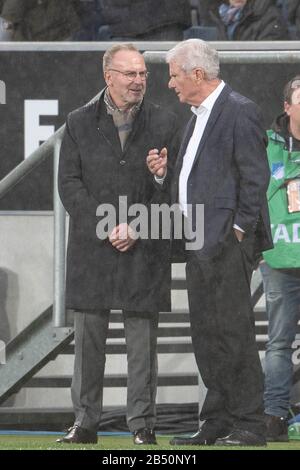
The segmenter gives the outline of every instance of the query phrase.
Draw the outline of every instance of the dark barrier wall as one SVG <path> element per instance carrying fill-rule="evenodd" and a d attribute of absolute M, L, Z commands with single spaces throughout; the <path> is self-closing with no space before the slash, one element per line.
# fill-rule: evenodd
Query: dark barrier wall
<path fill-rule="evenodd" d="M 51 126 L 57 129 L 64 123 L 67 113 L 89 101 L 104 85 L 101 63 L 103 52 L 94 51 L 0 51 L 0 79 L 6 83 L 6 104 L 0 104 L 0 143 L 1 147 L 0 162 L 0 180 L 24 159 L 24 142 L 30 142 L 35 137 L 37 126 Z M 261 106 L 264 114 L 266 128 L 270 126 L 274 116 L 282 110 L 282 90 L 285 82 L 300 71 L 300 65 L 278 64 L 256 65 L 221 65 L 221 77 L 237 91 L 251 98 Z M 0 210 L 52 210 L 52 159 L 43 163 L 21 182 L 0 201 Z M 188 119 L 190 115 L 189 107 L 180 105 L 175 94 L 168 89 L 168 69 L 166 65 L 149 64 L 150 75 L 147 93 L 149 99 L 172 109 L 177 113 L 183 125 Z M 37 109 L 47 109 L 48 105 L 53 108 L 52 115 L 39 115 Z M 51 100 L 40 102 L 36 100 Z"/>

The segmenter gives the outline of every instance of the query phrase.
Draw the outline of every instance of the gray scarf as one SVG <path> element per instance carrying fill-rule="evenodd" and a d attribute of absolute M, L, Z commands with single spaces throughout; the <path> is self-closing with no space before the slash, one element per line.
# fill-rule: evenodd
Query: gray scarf
<path fill-rule="evenodd" d="M 130 132 L 131 132 L 134 120 L 142 104 L 142 100 L 128 109 L 124 110 L 117 108 L 110 95 L 107 87 L 104 94 L 104 101 L 108 114 L 112 115 L 114 123 L 117 129 L 122 149 L 123 150 Z"/>

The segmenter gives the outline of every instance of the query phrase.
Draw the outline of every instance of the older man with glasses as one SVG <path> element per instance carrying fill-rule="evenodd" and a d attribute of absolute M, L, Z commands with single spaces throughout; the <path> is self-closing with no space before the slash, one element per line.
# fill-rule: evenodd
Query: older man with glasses
<path fill-rule="evenodd" d="M 297 327 L 300 316 L 300 242 L 299 220 L 300 212 L 300 74 L 286 84 L 284 91 L 284 113 L 277 117 L 268 133 L 269 140 L 268 149 L 268 156 L 271 172 L 271 178 L 268 193 L 268 201 L 273 232 L 274 249 L 264 253 L 264 262 L 260 266 L 265 288 L 267 312 L 269 323 L 268 330 L 269 338 L 267 346 L 265 361 L 265 385 L 264 402 L 268 441 L 288 441 L 288 427 L 287 420 L 290 404 L 290 394 L 292 386 L 293 367 L 292 356 L 293 350 L 292 346 L 297 332 Z"/>
<path fill-rule="evenodd" d="M 176 135 L 176 116 L 161 107 L 144 100 L 148 73 L 143 57 L 132 44 L 119 44 L 106 51 L 103 58 L 104 76 L 107 86 L 102 92 L 99 100 L 74 111 L 68 116 L 61 150 L 59 172 L 59 190 L 62 201 L 70 216 L 70 228 L 68 245 L 66 298 L 68 308 L 75 310 L 75 361 L 72 385 L 72 397 L 75 413 L 75 422 L 68 434 L 58 441 L 68 443 L 96 443 L 102 409 L 105 345 L 108 334 L 109 313 L 111 309 L 123 309 L 128 366 L 127 395 L 127 422 L 136 444 L 157 444 L 154 429 L 156 423 L 157 349 L 158 311 L 170 311 L 170 274 L 169 241 L 142 237 L 138 239 L 127 219 L 126 203 L 128 208 L 138 206 L 150 209 L 151 205 L 168 201 L 168 188 L 152 178 L 147 168 L 145 155 L 153 145 L 160 149 L 168 148 L 171 159 L 177 154 Z M 105 214 L 107 208 L 115 210 L 116 220 L 108 220 L 107 234 L 103 238 L 98 230 L 99 224 L 106 225 Z"/>

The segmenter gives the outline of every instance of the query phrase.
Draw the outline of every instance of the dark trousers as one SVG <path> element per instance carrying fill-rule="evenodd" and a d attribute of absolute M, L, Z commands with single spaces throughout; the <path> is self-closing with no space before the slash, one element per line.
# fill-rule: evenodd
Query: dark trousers
<path fill-rule="evenodd" d="M 75 414 L 75 423 L 86 429 L 97 431 L 102 413 L 103 385 L 105 362 L 105 351 L 109 322 L 109 310 L 93 312 L 75 312 L 75 356 L 74 371 L 71 390 L 72 398 Z M 128 372 L 127 385 L 127 425 L 132 432 L 145 427 L 154 428 L 156 420 L 156 411 L 155 406 L 157 383 L 157 343 L 158 313 L 130 312 L 124 311 L 124 322 L 127 351 Z"/>
<path fill-rule="evenodd" d="M 222 252 L 216 259 L 203 260 L 193 252 L 189 252 L 186 270 L 193 346 L 197 364 L 204 383 L 208 390 L 200 416 L 201 420 L 215 427 L 229 428 L 236 427 L 264 435 L 265 429 L 263 418 L 263 374 L 255 341 L 254 320 L 251 303 L 250 282 L 252 271 L 253 249 L 253 237 L 247 237 L 240 244 L 232 232 L 224 244 Z"/>

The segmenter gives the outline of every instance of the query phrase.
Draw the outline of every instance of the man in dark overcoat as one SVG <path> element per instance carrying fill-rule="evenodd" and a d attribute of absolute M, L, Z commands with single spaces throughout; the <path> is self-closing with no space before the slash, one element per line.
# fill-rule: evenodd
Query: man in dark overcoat
<path fill-rule="evenodd" d="M 101 415 L 105 358 L 105 345 L 107 336 L 110 309 L 123 309 L 128 365 L 127 398 L 127 422 L 136 444 L 156 444 L 154 429 L 156 419 L 155 404 L 157 380 L 157 358 L 156 353 L 158 318 L 158 310 L 170 310 L 170 277 L 169 241 L 137 236 L 128 223 L 133 220 L 132 213 L 128 220 L 124 220 L 124 213 L 138 203 L 149 210 L 152 205 L 168 201 L 168 190 L 151 176 L 147 168 L 146 157 L 149 148 L 168 149 L 171 156 L 176 156 L 176 116 L 162 108 L 144 100 L 148 72 L 143 57 L 132 44 L 118 44 L 105 53 L 103 60 L 104 76 L 107 86 L 101 93 L 99 100 L 74 111 L 68 116 L 61 150 L 59 170 L 59 192 L 63 203 L 70 216 L 70 222 L 67 258 L 66 307 L 75 310 L 75 361 L 72 385 L 72 399 L 76 417 L 74 425 L 61 441 L 66 442 L 97 442 L 97 431 Z M 112 214 L 109 219 L 107 237 L 102 237 L 99 227 L 105 220 L 107 208 L 115 211 L 115 222 Z"/>

